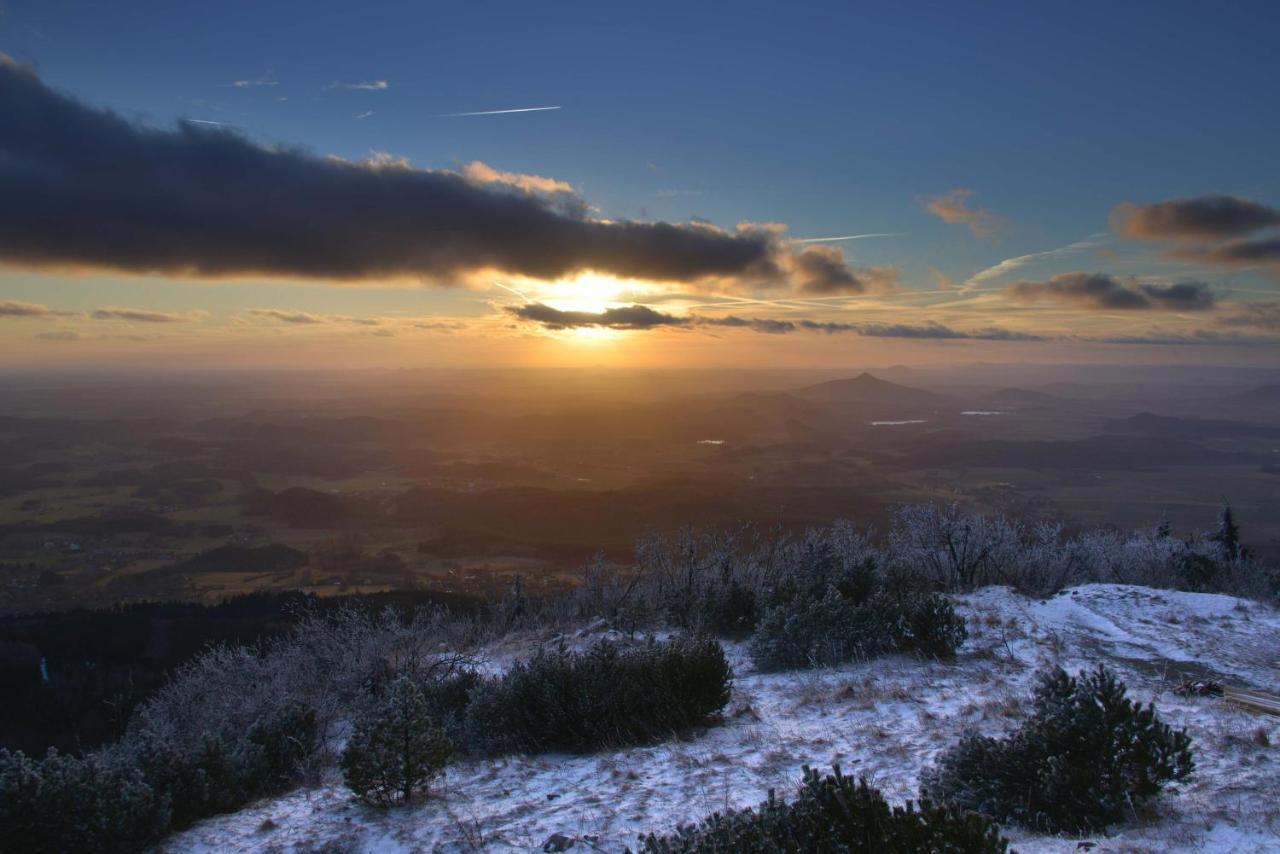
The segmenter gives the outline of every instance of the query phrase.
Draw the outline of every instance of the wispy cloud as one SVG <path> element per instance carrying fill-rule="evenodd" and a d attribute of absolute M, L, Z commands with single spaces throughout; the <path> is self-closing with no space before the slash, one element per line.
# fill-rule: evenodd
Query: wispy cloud
<path fill-rule="evenodd" d="M 961 290 L 971 290 L 1007 275 L 1018 269 L 1034 262 L 1066 257 L 1102 246 L 1107 242 L 1107 234 L 1097 233 L 1069 245 L 1057 248 L 1010 258 L 1004 260 L 971 276 L 962 286 Z"/>
<path fill-rule="evenodd" d="M 370 117 L 375 114 L 373 110 L 369 110 L 355 115 L 354 114 L 353 118 L 360 120 Z"/>
<path fill-rule="evenodd" d="M 439 114 L 435 117 L 462 117 L 496 115 L 561 110 L 562 106 L 541 106 L 537 107 L 532 107 L 516 108 L 492 110 Z"/>
<path fill-rule="evenodd" d="M 378 79 L 380 80 L 345 82 L 347 81 L 334 81 L 321 88 L 326 91 L 337 89 L 352 90 L 381 91 L 389 89 L 389 81 Z"/>
<path fill-rule="evenodd" d="M 375 317 L 361 317 L 341 315 L 324 315 L 295 310 L 264 308 L 249 309 L 247 314 L 254 317 L 291 325 L 306 325 L 351 324 L 365 326 L 377 326 L 382 324 L 383 319 Z"/>
<path fill-rule="evenodd" d="M 1280 332 L 1280 302 L 1251 302 L 1238 304 L 1233 312 L 1219 318 L 1218 323 L 1223 326 L 1242 327 L 1252 327 Z"/>
<path fill-rule="evenodd" d="M 253 316 L 278 321 L 284 323 L 298 325 L 305 325 L 322 324 L 328 322 L 324 317 L 301 311 L 292 311 L 277 309 L 252 309 L 247 313 Z"/>
<path fill-rule="evenodd" d="M 447 333 L 467 329 L 467 324 L 455 321 L 416 321 L 409 324 L 414 329 Z"/>
<path fill-rule="evenodd" d="M 170 313 L 147 309 L 135 308 L 107 307 L 95 310 L 89 316 L 96 320 L 109 320 L 148 323 L 177 323 L 190 322 L 201 319 L 205 316 L 203 312 L 194 312 L 186 314 Z"/>
<path fill-rule="evenodd" d="M 229 84 L 224 84 L 230 87 L 243 89 L 245 88 L 268 87 L 274 87 L 280 84 L 272 72 L 268 72 L 260 77 L 234 80 Z"/>
<path fill-rule="evenodd" d="M 20 318 L 43 317 L 65 314 L 61 312 L 56 312 L 45 305 L 25 302 L 4 300 L 0 302 L 0 318 Z"/>

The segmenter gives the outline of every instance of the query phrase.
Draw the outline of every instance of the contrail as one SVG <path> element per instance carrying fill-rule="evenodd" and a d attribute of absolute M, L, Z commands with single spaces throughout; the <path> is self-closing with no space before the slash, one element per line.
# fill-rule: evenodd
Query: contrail
<path fill-rule="evenodd" d="M 463 112 L 448 114 L 440 114 L 435 117 L 459 117 L 493 115 L 530 112 L 539 111 L 560 110 L 561 106 L 543 106 L 539 107 L 520 108 L 470 112 Z"/>
<path fill-rule="evenodd" d="M 195 119 L 185 119 L 185 121 L 192 123 L 221 126 L 236 126 L 225 122 Z"/>
<path fill-rule="evenodd" d="M 839 236 L 808 238 L 800 238 L 792 239 L 792 243 L 809 243 L 828 242 L 854 240 L 869 238 L 891 237 L 904 236 L 903 233 L 867 233 L 861 234 Z"/>
<path fill-rule="evenodd" d="M 976 273 L 961 285 L 957 292 L 963 292 L 973 290 L 979 285 L 1002 276 L 1031 262 L 1047 258 L 1058 258 L 1101 246 L 1108 240 L 1108 234 L 1104 232 L 1090 235 L 1084 239 L 1063 247 L 1006 259 L 993 266 Z"/>
<path fill-rule="evenodd" d="M 530 298 L 518 290 L 495 280 L 492 284 L 518 296 L 527 303 L 532 301 Z"/>

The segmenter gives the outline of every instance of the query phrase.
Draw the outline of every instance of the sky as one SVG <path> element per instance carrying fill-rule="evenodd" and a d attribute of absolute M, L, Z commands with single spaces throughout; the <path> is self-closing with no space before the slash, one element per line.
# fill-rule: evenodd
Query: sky
<path fill-rule="evenodd" d="M 536 4 L 15 2 L 0 0 L 0 362 L 15 368 L 89 366 L 383 366 L 560 365 L 836 367 L 946 360 L 1280 363 L 1280 112 L 1273 105 L 1280 62 L 1269 37 L 1280 17 L 1275 3 Z"/>

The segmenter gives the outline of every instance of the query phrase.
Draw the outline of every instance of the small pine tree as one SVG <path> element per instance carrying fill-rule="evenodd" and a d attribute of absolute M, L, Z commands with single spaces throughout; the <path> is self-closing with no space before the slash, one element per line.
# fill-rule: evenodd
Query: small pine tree
<path fill-rule="evenodd" d="M 1154 534 L 1156 539 L 1163 540 L 1169 539 L 1172 535 L 1172 527 L 1167 511 L 1162 514 L 1161 518 L 1156 527 Z"/>
<path fill-rule="evenodd" d="M 1225 559 L 1230 562 L 1236 562 L 1241 556 L 1240 538 L 1238 526 L 1234 520 L 1232 508 L 1228 502 L 1224 500 L 1222 509 L 1220 514 L 1218 530 L 1210 539 L 1221 547 Z"/>
<path fill-rule="evenodd" d="M 1122 683 L 1103 667 L 1071 677 L 1058 667 L 1041 674 L 1033 696 L 1034 713 L 1010 736 L 1001 740 L 971 733 L 942 755 L 938 764 L 923 774 L 921 790 L 923 797 L 983 813 L 1001 821 L 1012 821 L 1028 827 L 1055 832 L 1097 831 L 1124 818 L 1134 806 L 1156 796 L 1166 783 L 1184 780 L 1194 770 L 1189 737 L 1160 721 L 1153 706 L 1131 702 Z"/>
<path fill-rule="evenodd" d="M 1004 854 L 1008 842 L 999 835 L 999 828 L 986 817 L 950 806 L 908 802 L 905 806 L 890 806 L 880 791 L 871 787 L 864 779 L 855 780 L 835 768 L 833 774 L 824 775 L 805 767 L 803 784 L 792 802 L 784 802 L 771 789 L 767 800 L 757 807 L 711 815 L 698 824 L 677 826 L 675 832 L 662 837 L 652 833 L 641 838 L 641 854 L 724 854 L 728 852 L 905 852 L 924 851 Z"/>
<path fill-rule="evenodd" d="M 371 805 L 385 808 L 397 803 L 408 802 L 444 770 L 453 755 L 453 744 L 431 718 L 429 702 L 421 689 L 412 679 L 402 676 L 391 683 L 382 701 L 374 710 L 357 721 L 340 761 L 345 783 L 363 801 Z"/>

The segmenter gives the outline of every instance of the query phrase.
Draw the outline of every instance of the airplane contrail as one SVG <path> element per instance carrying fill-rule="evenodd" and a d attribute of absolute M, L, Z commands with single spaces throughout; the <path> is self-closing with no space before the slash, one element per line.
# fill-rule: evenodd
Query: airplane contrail
<path fill-rule="evenodd" d="M 185 119 L 185 121 L 192 123 L 221 126 L 229 126 L 234 127 L 236 126 L 229 123 L 209 120 L 191 119 Z"/>
<path fill-rule="evenodd" d="M 869 238 L 905 236 L 901 233 L 867 233 L 861 234 L 839 236 L 808 238 L 800 238 L 792 239 L 792 243 L 811 243 L 855 240 Z"/>
<path fill-rule="evenodd" d="M 562 108 L 559 106 L 543 106 L 539 107 L 518 108 L 497 110 L 453 113 L 449 114 L 440 114 L 436 117 L 460 117 L 492 115 L 557 110 Z"/>
<path fill-rule="evenodd" d="M 532 302 L 532 301 L 528 296 L 516 289 L 495 280 L 492 284 L 518 296 L 527 303 Z"/>

